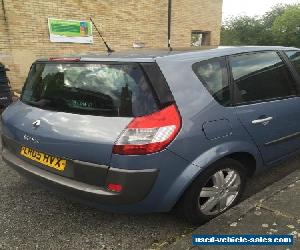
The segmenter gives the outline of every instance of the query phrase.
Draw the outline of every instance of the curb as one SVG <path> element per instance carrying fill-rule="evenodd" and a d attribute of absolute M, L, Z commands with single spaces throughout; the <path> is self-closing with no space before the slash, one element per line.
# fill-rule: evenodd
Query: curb
<path fill-rule="evenodd" d="M 256 207 L 259 207 L 266 200 L 277 193 L 286 188 L 293 183 L 300 179 L 300 169 L 293 172 L 282 179 L 276 182 L 250 197 L 224 213 L 198 228 L 191 233 L 179 239 L 173 243 L 163 248 L 168 250 L 175 249 L 186 249 L 186 250 L 194 248 L 192 245 L 192 234 L 207 234 L 209 231 L 209 234 L 216 234 L 222 229 L 226 229 L 232 223 L 236 221 L 243 216 Z"/>

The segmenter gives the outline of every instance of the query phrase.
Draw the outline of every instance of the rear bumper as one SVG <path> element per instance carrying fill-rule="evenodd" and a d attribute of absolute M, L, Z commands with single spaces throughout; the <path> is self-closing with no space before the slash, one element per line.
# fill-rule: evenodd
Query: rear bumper
<path fill-rule="evenodd" d="M 61 192 L 71 198 L 93 205 L 127 205 L 136 203 L 143 200 L 151 190 L 158 175 L 158 170 L 154 169 L 134 170 L 129 170 L 113 168 L 109 167 L 106 179 L 106 183 L 117 183 L 122 185 L 123 189 L 120 193 L 110 192 L 104 187 L 100 187 L 84 183 L 79 181 L 55 174 L 37 167 L 23 160 L 5 148 L 2 149 L 2 158 L 7 164 L 26 177 L 52 190 Z"/>

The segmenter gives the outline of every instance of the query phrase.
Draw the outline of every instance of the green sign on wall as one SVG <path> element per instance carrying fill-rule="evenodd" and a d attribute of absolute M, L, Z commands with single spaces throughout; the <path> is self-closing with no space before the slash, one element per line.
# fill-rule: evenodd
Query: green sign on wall
<path fill-rule="evenodd" d="M 48 25 L 50 37 L 50 41 L 53 42 L 62 42 L 83 43 L 93 43 L 92 28 L 92 23 L 89 21 L 84 21 L 66 20 L 49 18 L 48 21 Z"/>

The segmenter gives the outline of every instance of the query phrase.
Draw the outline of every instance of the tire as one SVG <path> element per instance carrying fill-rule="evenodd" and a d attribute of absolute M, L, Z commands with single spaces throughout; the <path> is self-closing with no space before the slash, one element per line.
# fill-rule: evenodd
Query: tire
<path fill-rule="evenodd" d="M 244 191 L 246 183 L 246 168 L 239 162 L 230 158 L 225 158 L 218 161 L 202 172 L 193 182 L 181 198 L 178 205 L 179 211 L 180 214 L 191 223 L 197 225 L 202 224 L 219 215 L 231 207 L 238 203 Z M 222 179 L 222 174 L 223 176 L 223 182 Z"/>

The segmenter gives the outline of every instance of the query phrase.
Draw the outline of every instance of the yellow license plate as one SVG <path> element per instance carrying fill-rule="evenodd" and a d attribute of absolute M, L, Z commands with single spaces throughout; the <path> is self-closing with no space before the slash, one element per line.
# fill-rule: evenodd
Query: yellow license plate
<path fill-rule="evenodd" d="M 67 161 L 58 157 L 53 156 L 48 154 L 42 153 L 27 147 L 22 146 L 21 149 L 20 154 L 25 157 L 34 161 L 42 164 L 48 167 L 53 168 L 60 171 L 64 171 L 65 168 L 67 164 Z"/>

